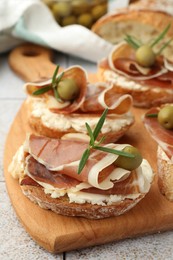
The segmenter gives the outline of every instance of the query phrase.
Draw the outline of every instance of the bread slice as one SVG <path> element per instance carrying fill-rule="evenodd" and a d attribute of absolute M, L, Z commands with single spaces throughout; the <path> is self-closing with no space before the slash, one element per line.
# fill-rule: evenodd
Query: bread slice
<path fill-rule="evenodd" d="M 173 15 L 173 9 L 172 0 L 142 0 L 138 1 L 134 1 L 136 2 L 130 4 L 129 7 L 129 8 L 134 10 L 135 8 L 135 10 L 144 9 L 148 9 L 166 12 L 172 15 Z"/>
<path fill-rule="evenodd" d="M 159 145 L 158 147 L 157 154 L 157 158 L 158 176 L 158 182 L 159 188 L 161 192 L 168 200 L 173 201 L 173 162 L 171 161 L 163 150 Z"/>
<path fill-rule="evenodd" d="M 66 194 L 65 196 L 58 198 L 51 198 L 50 195 L 45 193 L 42 187 L 38 187 L 27 185 L 21 185 L 22 192 L 33 202 L 37 204 L 42 208 L 51 210 L 56 213 L 59 214 L 67 216 L 74 216 L 83 217 L 91 219 L 99 219 L 111 217 L 116 216 L 123 214 L 127 211 L 134 207 L 144 196 L 144 194 L 139 196 L 135 199 L 129 199 L 121 200 L 120 202 L 114 203 L 111 205 L 101 206 L 103 205 L 93 205 L 89 203 L 80 204 L 74 203 L 69 203 L 69 200 Z"/>

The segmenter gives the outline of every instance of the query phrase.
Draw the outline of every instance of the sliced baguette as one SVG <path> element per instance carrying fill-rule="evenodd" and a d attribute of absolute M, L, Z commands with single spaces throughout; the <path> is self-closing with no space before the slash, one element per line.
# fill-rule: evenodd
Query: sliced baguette
<path fill-rule="evenodd" d="M 160 146 L 158 146 L 157 154 L 157 158 L 158 176 L 158 182 L 159 188 L 161 192 L 168 200 L 173 201 L 173 164 L 171 160 L 168 157 Z"/>

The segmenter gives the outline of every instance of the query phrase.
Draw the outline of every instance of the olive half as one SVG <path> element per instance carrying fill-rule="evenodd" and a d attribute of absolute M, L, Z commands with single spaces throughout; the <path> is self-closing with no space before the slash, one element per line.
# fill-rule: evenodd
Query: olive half
<path fill-rule="evenodd" d="M 127 157 L 123 156 L 119 156 L 115 162 L 113 163 L 118 167 L 120 167 L 130 171 L 135 169 L 139 167 L 143 159 L 140 153 L 137 148 L 136 148 L 132 146 L 126 146 L 123 150 L 124 152 L 129 153 L 134 155 L 134 158 Z"/>
<path fill-rule="evenodd" d="M 77 84 L 74 79 L 70 78 L 67 78 L 62 80 L 58 83 L 57 90 L 57 91 L 61 99 L 66 101 L 70 101 L 76 99 L 79 94 L 79 88 Z"/>

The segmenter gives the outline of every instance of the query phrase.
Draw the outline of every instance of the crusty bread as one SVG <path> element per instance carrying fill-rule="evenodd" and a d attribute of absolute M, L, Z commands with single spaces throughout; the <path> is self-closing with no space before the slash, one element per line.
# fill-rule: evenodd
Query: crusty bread
<path fill-rule="evenodd" d="M 157 157 L 158 176 L 158 182 L 159 188 L 161 192 L 168 200 L 173 201 L 173 164 L 169 158 L 167 156 L 163 150 L 160 146 L 158 146 Z"/>
<path fill-rule="evenodd" d="M 92 219 L 100 219 L 109 217 L 116 216 L 123 214 L 127 211 L 129 210 L 137 204 L 144 196 L 144 194 L 135 199 L 126 199 L 111 205 L 101 206 L 103 205 L 94 205 L 87 203 L 81 204 L 73 203 L 69 203 L 69 200 L 66 194 L 65 196 L 58 198 L 51 198 L 49 194 L 45 194 L 45 193 L 42 187 L 38 187 L 27 185 L 21 185 L 22 190 L 25 196 L 26 196 L 33 202 L 37 204 L 42 208 L 46 209 L 50 209 L 58 214 L 69 216 L 78 216 L 87 218 Z"/>
<path fill-rule="evenodd" d="M 166 12 L 172 15 L 173 15 L 173 4 L 172 0 L 137 0 L 139 1 L 134 1 L 134 3 L 130 3 L 129 8 L 132 9 L 147 9 L 158 10 Z"/>
<path fill-rule="evenodd" d="M 28 119 L 29 124 L 34 131 L 39 134 L 42 135 L 53 138 L 60 138 L 65 135 L 71 133 L 80 133 L 80 131 L 76 131 L 75 129 L 71 127 L 66 130 L 63 130 L 57 126 L 58 127 L 54 128 L 50 127 L 45 124 L 42 117 L 39 117 L 33 113 L 33 109 L 34 97 L 32 100 L 32 98 L 27 101 L 27 105 Z M 134 118 L 133 116 L 129 114 L 130 115 L 125 115 L 119 118 L 122 120 L 124 116 L 124 123 L 122 127 L 121 126 L 119 130 L 106 132 L 105 134 L 100 133 L 98 138 L 101 138 L 103 135 L 106 136 L 105 142 L 108 143 L 115 142 L 124 135 L 134 122 Z M 92 114 L 90 114 L 88 118 L 92 119 Z M 98 114 L 98 121 L 100 117 Z M 109 116 L 106 117 L 109 118 Z M 113 119 L 116 120 L 116 118 Z M 125 119 L 127 118 L 128 120 Z"/>
<path fill-rule="evenodd" d="M 115 12 L 108 14 L 97 21 L 92 28 L 92 31 L 99 35 L 99 36 L 112 43 L 115 44 L 122 42 L 124 39 L 126 34 L 133 35 L 140 40 L 145 43 L 154 38 L 162 31 L 165 29 L 168 24 L 171 24 L 171 27 L 164 39 L 166 41 L 172 37 L 173 37 L 173 17 L 167 13 L 159 11 L 149 10 L 139 10 L 121 9 Z M 165 49 L 163 53 L 170 58 L 173 54 L 172 50 L 173 42 L 171 42 L 170 47 Z M 159 44 L 158 47 L 159 49 Z"/>

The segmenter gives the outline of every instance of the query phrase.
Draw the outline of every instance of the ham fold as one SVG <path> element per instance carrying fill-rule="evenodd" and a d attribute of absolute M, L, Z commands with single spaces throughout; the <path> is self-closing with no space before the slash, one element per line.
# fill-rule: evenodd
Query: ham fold
<path fill-rule="evenodd" d="M 63 78 L 73 78 L 76 82 L 80 89 L 80 93 L 78 97 L 74 101 L 70 102 L 59 102 L 54 98 L 52 90 L 44 94 L 40 95 L 41 97 L 45 98 L 45 101 L 48 106 L 49 110 L 54 113 L 63 114 L 68 114 L 76 112 L 81 113 L 101 113 L 105 108 L 109 108 L 109 113 L 123 114 L 129 111 L 132 105 L 132 97 L 129 95 L 121 95 L 117 93 L 114 89 L 112 85 L 109 85 L 105 83 L 101 83 L 89 84 L 86 71 L 81 68 L 82 67 L 76 66 L 72 66 L 64 71 Z M 28 95 L 33 96 L 33 92 L 41 88 L 51 85 L 51 79 L 45 81 L 39 82 L 31 82 L 24 85 L 25 90 Z M 60 75 L 58 73 L 57 77 Z"/>
<path fill-rule="evenodd" d="M 144 124 L 146 128 L 151 135 L 152 137 L 163 150 L 167 155 L 169 158 L 173 160 L 173 131 L 165 129 L 164 127 L 160 125 L 157 119 L 157 117 L 147 117 L 148 114 L 156 114 L 159 112 L 160 108 L 156 107 L 154 107 L 147 112 L 143 119 Z"/>

